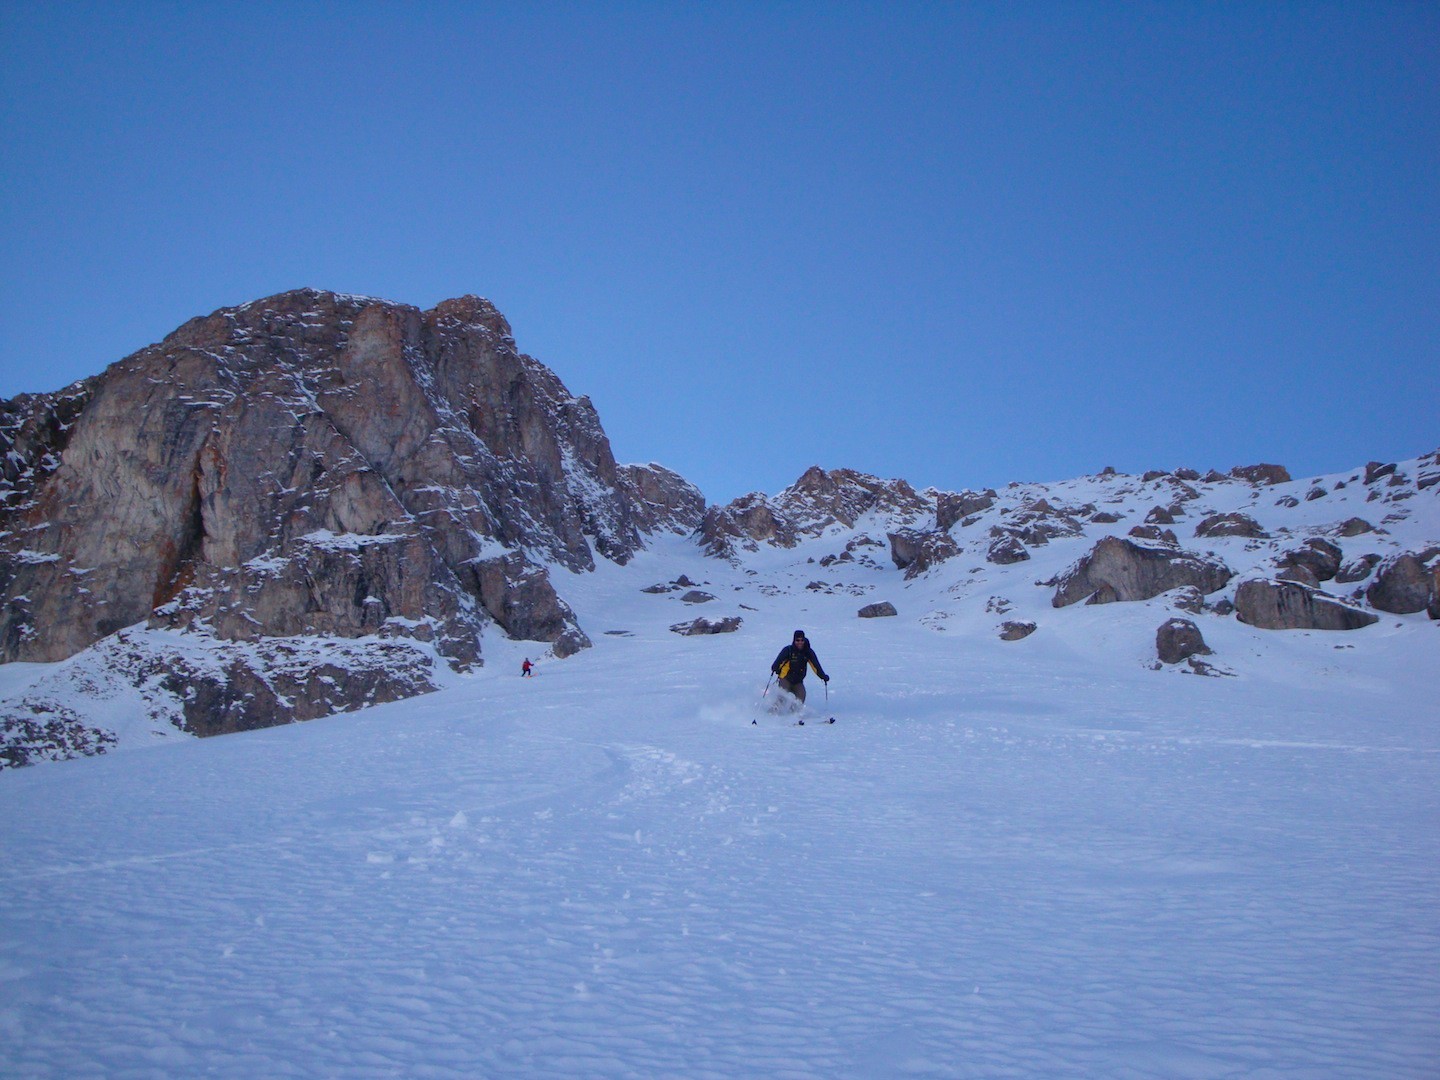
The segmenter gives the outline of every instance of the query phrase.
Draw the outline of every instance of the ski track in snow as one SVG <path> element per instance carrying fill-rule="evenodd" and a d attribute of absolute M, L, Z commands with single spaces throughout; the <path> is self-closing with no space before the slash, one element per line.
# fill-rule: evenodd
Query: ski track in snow
<path fill-rule="evenodd" d="M 679 543 L 562 583 L 597 646 L 518 679 L 527 644 L 486 640 L 486 668 L 429 697 L 295 726 L 14 771 L 0 777 L 0 1073 L 7 1077 L 512 1077 L 1431 1078 L 1440 1059 L 1440 737 L 1433 700 L 1435 628 L 1420 614 L 1349 636 L 1269 633 L 1206 617 L 1204 634 L 1235 678 L 1206 679 L 1143 667 L 1163 603 L 1048 612 L 1048 591 L 1011 595 L 1016 614 L 1042 623 L 1024 643 L 995 641 L 984 581 L 944 620 L 932 620 L 947 583 L 898 587 L 895 574 L 847 567 L 848 578 L 895 596 L 905 618 L 856 621 L 859 596 L 806 594 L 814 568 L 760 574 L 775 592 Z M 811 687 L 807 726 L 761 712 L 763 676 L 774 653 L 803 624 L 835 681 Z M 669 634 L 684 605 L 638 590 L 683 570 L 722 599 L 743 598 L 743 632 L 707 639 Z"/>

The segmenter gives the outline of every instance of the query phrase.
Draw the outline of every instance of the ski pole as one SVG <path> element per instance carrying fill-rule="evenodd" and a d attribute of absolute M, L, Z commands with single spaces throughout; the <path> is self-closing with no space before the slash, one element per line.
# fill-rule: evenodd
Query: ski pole
<path fill-rule="evenodd" d="M 770 675 L 767 679 L 767 682 L 764 690 L 762 693 L 762 699 L 768 695 L 768 689 L 771 682 L 773 680 L 774 674 L 772 671 Z"/>

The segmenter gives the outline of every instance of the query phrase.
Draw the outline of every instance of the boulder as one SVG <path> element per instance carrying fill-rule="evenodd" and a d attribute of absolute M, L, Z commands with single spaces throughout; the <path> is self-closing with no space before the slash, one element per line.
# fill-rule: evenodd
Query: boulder
<path fill-rule="evenodd" d="M 1269 534 L 1250 516 L 1237 512 L 1210 515 L 1200 522 L 1195 531 L 1197 537 L 1213 538 L 1226 537 L 1266 538 Z"/>
<path fill-rule="evenodd" d="M 1340 523 L 1334 528 L 1335 535 L 1346 538 L 1368 533 L 1375 532 L 1375 527 L 1363 518 L 1352 517 Z"/>
<path fill-rule="evenodd" d="M 1199 627 L 1191 620 L 1177 617 L 1168 620 L 1158 628 L 1156 636 L 1157 653 L 1162 663 L 1175 664 L 1197 655 L 1210 655 L 1212 651 L 1205 643 Z"/>
<path fill-rule="evenodd" d="M 1319 588 L 1320 583 L 1318 577 L 1309 566 L 1302 564 L 1293 564 L 1283 566 L 1276 575 L 1277 580 L 1296 582 L 1314 588 Z"/>
<path fill-rule="evenodd" d="M 1024 639 L 1034 633 L 1037 628 L 1037 623 L 1026 621 L 1007 621 L 1001 624 L 999 636 L 1003 641 L 1016 641 Z"/>
<path fill-rule="evenodd" d="M 1436 598 L 1436 571 L 1427 566 L 1423 556 L 1412 552 L 1406 552 L 1385 559 L 1377 567 L 1374 580 L 1366 590 L 1366 599 L 1375 609 L 1395 614 L 1409 614 L 1425 611 Z"/>
<path fill-rule="evenodd" d="M 1237 618 L 1242 622 L 1262 629 L 1351 630 L 1374 624 L 1378 617 L 1319 590 L 1298 583 L 1263 579 L 1252 579 L 1241 583 L 1236 591 L 1235 603 Z"/>
<path fill-rule="evenodd" d="M 1361 581 L 1368 577 L 1381 560 L 1381 556 L 1373 553 L 1368 553 L 1342 563 L 1333 580 L 1339 583 L 1348 584 Z"/>
<path fill-rule="evenodd" d="M 894 617 L 899 613 L 892 603 L 885 601 L 867 605 L 861 608 L 858 613 L 858 617 L 867 618 Z"/>
<path fill-rule="evenodd" d="M 891 544 L 891 557 L 896 567 L 905 571 L 905 578 L 911 579 L 959 553 L 959 547 L 949 533 L 903 529 L 896 532 L 887 534 Z"/>
<path fill-rule="evenodd" d="M 680 597 L 681 601 L 687 604 L 700 604 L 713 601 L 717 598 L 712 594 L 696 589 L 692 589 Z"/>
<path fill-rule="evenodd" d="M 1170 529 L 1162 529 L 1159 525 L 1147 524 L 1132 527 L 1129 531 L 1129 535 L 1136 538 L 1166 543 L 1172 545 L 1178 546 L 1179 542 L 1176 533 Z"/>
<path fill-rule="evenodd" d="M 986 559 L 990 562 L 999 565 L 1009 565 L 1028 560 L 1030 556 L 1023 543 L 1016 537 L 1012 535 L 1003 535 L 998 537 L 992 542 L 987 550 Z"/>
<path fill-rule="evenodd" d="M 1234 574 L 1218 559 L 1184 551 L 1169 545 L 1148 545 L 1113 536 L 1101 539 L 1090 552 L 1060 576 L 1052 602 L 1053 607 L 1062 607 L 1093 597 L 1095 602 L 1144 600 L 1183 586 L 1194 586 L 1206 595 L 1223 588 Z"/>
<path fill-rule="evenodd" d="M 1335 577 L 1341 567 L 1343 555 L 1341 548 L 1332 542 L 1319 538 L 1313 538 L 1306 541 L 1302 547 L 1285 552 L 1277 560 L 1278 567 L 1285 568 L 1303 566 L 1311 572 L 1317 582 L 1329 580 Z"/>
<path fill-rule="evenodd" d="M 669 627 L 672 632 L 685 636 L 708 636 L 736 632 L 744 622 L 738 615 L 715 620 L 699 618 L 687 623 L 678 623 Z"/>

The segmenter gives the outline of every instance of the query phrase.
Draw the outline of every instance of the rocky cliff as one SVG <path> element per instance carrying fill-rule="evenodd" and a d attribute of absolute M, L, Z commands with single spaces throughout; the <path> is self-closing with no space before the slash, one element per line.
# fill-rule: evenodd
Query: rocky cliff
<path fill-rule="evenodd" d="M 200 732 L 258 726 L 423 690 L 425 656 L 461 667 L 479 662 L 484 627 L 549 643 L 561 656 L 588 645 L 587 637 L 549 578 L 548 566 L 587 571 L 599 557 L 623 564 L 657 531 L 691 532 L 705 505 L 697 489 L 661 466 L 618 466 L 591 401 L 571 395 L 552 371 L 518 351 L 505 318 L 487 301 L 467 295 L 430 309 L 303 289 L 198 318 L 93 378 L 59 392 L 0 401 L 0 661 L 59 661 L 129 627 L 185 632 L 231 649 L 209 692 L 190 695 L 182 724 Z M 306 638 L 350 641 L 351 674 L 322 694 L 301 694 L 272 656 L 275 642 Z M 394 644 L 411 645 L 415 663 L 396 664 Z M 386 643 L 368 661 L 363 644 Z"/>

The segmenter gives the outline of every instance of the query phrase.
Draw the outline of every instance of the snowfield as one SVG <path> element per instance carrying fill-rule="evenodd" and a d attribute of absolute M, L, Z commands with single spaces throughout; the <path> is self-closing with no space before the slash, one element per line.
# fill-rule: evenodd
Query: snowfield
<path fill-rule="evenodd" d="M 1434 1078 L 1440 1058 L 1440 626 L 1419 612 L 1352 632 L 1262 631 L 1210 613 L 1196 615 L 1221 677 L 1155 668 L 1155 628 L 1175 613 L 1170 599 L 1053 609 L 1043 581 L 1085 553 L 1100 531 L 1034 549 L 1031 562 L 997 568 L 969 551 L 909 582 L 884 557 L 821 567 L 850 531 L 728 562 L 703 557 L 689 540 L 661 540 L 627 566 L 555 577 L 595 647 L 559 662 L 532 643 L 485 640 L 485 667 L 426 697 L 289 727 L 199 741 L 176 736 L 94 758 L 0 772 L 0 1072 L 9 1077 L 771 1077 Z M 805 628 L 833 682 L 812 678 L 806 726 L 764 712 L 768 665 L 795 628 Z M 1388 527 L 1393 543 L 1436 542 L 1435 488 Z M 682 638 L 668 627 L 697 616 L 741 616 L 739 633 Z M 683 575 L 717 599 L 698 605 L 640 590 Z M 1295 529 L 1349 516 L 1336 496 L 1295 507 Z M 1237 567 L 1247 540 L 1183 541 Z M 1020 642 L 998 639 L 1001 619 L 1034 620 L 1040 629 Z M 898 617 L 858 620 L 860 606 L 893 601 Z M 518 677 L 525 656 L 539 661 L 534 679 Z"/>

